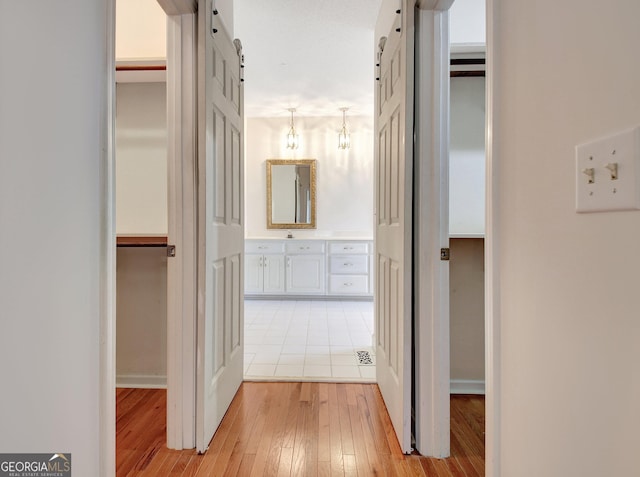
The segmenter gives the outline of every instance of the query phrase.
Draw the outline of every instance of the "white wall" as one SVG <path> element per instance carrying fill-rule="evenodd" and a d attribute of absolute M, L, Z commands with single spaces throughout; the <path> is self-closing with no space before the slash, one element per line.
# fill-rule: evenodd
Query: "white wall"
<path fill-rule="evenodd" d="M 245 179 L 245 199 L 246 218 L 245 233 L 247 237 L 286 237 L 286 230 L 266 230 L 266 159 L 317 159 L 317 230 L 294 230 L 295 238 L 342 236 L 373 238 L 373 140 L 372 119 L 368 117 L 347 117 L 347 126 L 351 133 L 351 149 L 339 150 L 337 146 L 338 134 L 342 124 L 342 117 L 295 117 L 295 125 L 300 137 L 300 148 L 294 151 L 286 149 L 285 137 L 289 127 L 289 120 L 285 115 L 281 118 L 250 118 L 246 120 Z"/>
<path fill-rule="evenodd" d="M 450 167 L 449 184 L 450 188 L 449 201 L 450 234 L 454 236 L 463 236 L 467 235 L 482 236 L 485 231 L 485 79 L 481 77 L 451 77 L 450 88 Z"/>
<path fill-rule="evenodd" d="M 495 176 L 499 189 L 497 236 L 499 255 L 500 325 L 501 367 L 501 463 L 503 477 L 625 476 L 638 474 L 638 435 L 640 388 L 640 296 L 637 279 L 640 268 L 640 211 L 587 214 L 575 214 L 575 145 L 640 123 L 640 63 L 638 59 L 640 2 L 625 0 L 605 4 L 596 1 L 494 0 L 495 36 L 495 121 L 492 135 L 496 152 Z"/>
<path fill-rule="evenodd" d="M 167 264 L 166 249 L 162 247 L 118 247 L 117 256 L 117 300 L 116 372 L 118 385 L 166 385 L 167 347 Z"/>
<path fill-rule="evenodd" d="M 166 15 L 156 0 L 116 0 L 116 60 L 151 59 L 166 59 Z"/>
<path fill-rule="evenodd" d="M 0 105 L 0 374 L 2 381 L 0 448 L 4 452 L 72 452 L 73 475 L 98 475 L 100 456 L 100 333 L 101 297 L 107 274 L 104 254 L 107 248 L 104 192 L 106 179 L 107 30 L 108 2 L 95 0 L 68 0 L 64 2 L 0 2 Z"/>
<path fill-rule="evenodd" d="M 450 43 L 457 46 L 468 45 L 484 45 L 486 41 L 486 9 L 485 0 L 455 0 L 450 10 Z"/>
<path fill-rule="evenodd" d="M 167 191 L 167 138 L 166 83 L 117 83 L 116 114 L 116 229 L 118 234 L 167 235 Z"/>
<path fill-rule="evenodd" d="M 450 242 L 451 255 L 450 270 L 450 373 L 451 381 L 475 381 L 482 385 L 485 378 L 484 363 L 484 240 L 480 238 L 452 238 Z"/>

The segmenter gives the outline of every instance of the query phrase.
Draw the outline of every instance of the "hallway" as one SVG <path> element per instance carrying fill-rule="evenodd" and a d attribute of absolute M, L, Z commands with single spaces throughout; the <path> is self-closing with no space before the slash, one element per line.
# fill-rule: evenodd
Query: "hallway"
<path fill-rule="evenodd" d="M 323 476 L 327 475 L 364 476 L 371 475 L 449 477 L 479 477 L 484 475 L 484 396 L 451 396 L 451 458 L 444 460 L 402 455 L 376 384 L 310 383 L 244 383 L 232 403 L 207 452 L 198 456 L 194 450 L 174 451 L 165 448 L 166 394 L 164 390 L 138 389 L 117 389 L 117 476 L 172 476 L 297 475 Z"/>

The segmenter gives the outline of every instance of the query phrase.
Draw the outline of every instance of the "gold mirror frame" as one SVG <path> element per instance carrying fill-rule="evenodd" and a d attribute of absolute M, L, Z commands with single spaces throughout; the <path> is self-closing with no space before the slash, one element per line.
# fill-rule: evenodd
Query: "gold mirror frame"
<path fill-rule="evenodd" d="M 316 159 L 310 159 L 289 160 L 275 159 L 269 159 L 266 161 L 267 169 L 267 229 L 316 229 Z M 272 167 L 278 165 L 310 165 L 310 190 L 311 212 L 310 223 L 273 223 L 272 218 Z"/>

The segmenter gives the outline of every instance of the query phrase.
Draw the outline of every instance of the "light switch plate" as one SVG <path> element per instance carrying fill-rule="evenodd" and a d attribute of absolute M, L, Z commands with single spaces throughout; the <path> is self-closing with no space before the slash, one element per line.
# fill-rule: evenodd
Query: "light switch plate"
<path fill-rule="evenodd" d="M 622 210 L 634 210 L 640 208 L 640 126 L 592 142 L 576 146 L 576 212 L 598 212 Z"/>

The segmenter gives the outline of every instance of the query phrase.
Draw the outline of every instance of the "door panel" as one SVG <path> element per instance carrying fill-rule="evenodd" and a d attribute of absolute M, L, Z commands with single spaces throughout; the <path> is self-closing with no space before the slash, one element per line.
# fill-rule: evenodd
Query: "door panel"
<path fill-rule="evenodd" d="M 379 81 L 376 98 L 376 183 L 377 218 L 376 223 L 376 282 L 375 309 L 377 328 L 377 380 L 400 444 L 404 452 L 411 452 L 411 359 L 412 319 L 411 299 L 412 281 L 412 191 L 413 135 L 413 79 L 414 1 L 403 0 L 398 24 L 394 25 L 385 41 L 381 41 Z"/>
<path fill-rule="evenodd" d="M 198 269 L 197 391 L 196 396 L 196 445 L 199 452 L 205 452 L 243 378 L 243 313 L 244 279 L 243 248 L 244 238 L 243 195 L 243 133 L 242 90 L 240 79 L 241 50 L 231 39 L 221 24 L 214 25 L 218 32 L 212 35 L 212 14 L 211 0 L 207 0 L 198 16 L 199 107 L 198 126 Z"/>

